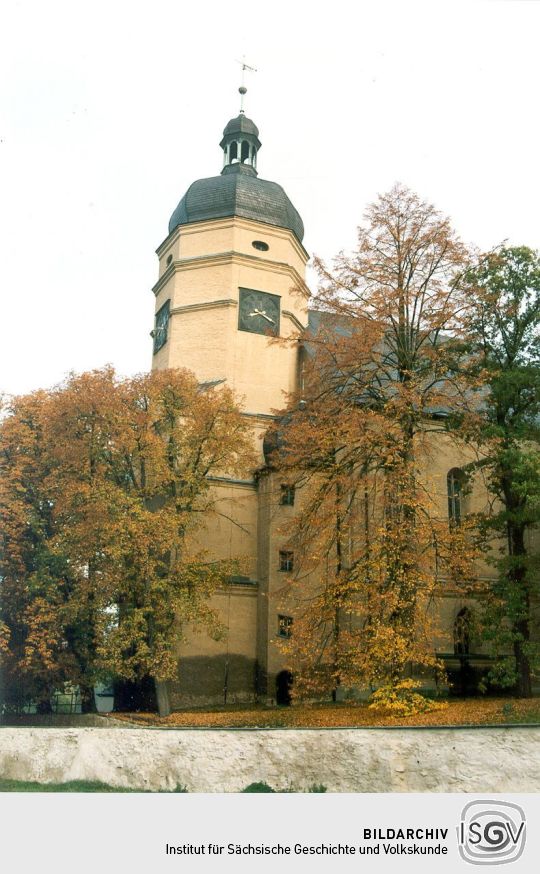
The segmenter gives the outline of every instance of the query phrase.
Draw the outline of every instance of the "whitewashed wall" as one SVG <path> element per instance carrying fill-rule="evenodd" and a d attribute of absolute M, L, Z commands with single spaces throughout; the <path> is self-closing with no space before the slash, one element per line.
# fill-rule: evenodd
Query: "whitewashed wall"
<path fill-rule="evenodd" d="M 179 783 L 191 792 L 239 791 L 254 781 L 264 781 L 276 789 L 294 788 L 301 791 L 320 783 L 335 792 L 540 792 L 540 728 L 519 728 L 414 730 L 409 729 L 259 730 L 166 730 L 110 728 L 0 728 L 0 777 L 45 782 L 62 782 L 75 779 L 98 780 L 115 786 L 157 790 L 172 789 Z"/>

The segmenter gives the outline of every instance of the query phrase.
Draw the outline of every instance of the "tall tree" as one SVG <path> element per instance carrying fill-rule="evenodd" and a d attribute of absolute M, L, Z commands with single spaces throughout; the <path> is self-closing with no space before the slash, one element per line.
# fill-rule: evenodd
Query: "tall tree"
<path fill-rule="evenodd" d="M 531 628 L 540 588 L 538 556 L 531 546 L 540 518 L 540 256 L 528 247 L 502 247 L 486 256 L 479 267 L 469 273 L 471 309 L 469 329 L 474 364 L 483 374 L 485 382 L 479 414 L 470 418 L 472 438 L 479 447 L 479 464 L 498 503 L 480 520 L 487 534 L 496 539 L 492 556 L 500 574 L 485 603 L 485 632 L 499 658 L 491 678 L 507 685 L 516 685 L 519 695 L 526 697 L 532 695 L 532 672 L 539 662 L 538 645 L 531 640 Z"/>
<path fill-rule="evenodd" d="M 208 516 L 217 511 L 211 475 L 236 474 L 251 461 L 249 429 L 228 390 L 204 390 L 187 371 L 162 371 L 129 379 L 119 379 L 110 368 L 72 377 L 56 390 L 14 400 L 0 430 L 0 510 L 4 524 L 2 559 L 2 615 L 6 666 L 32 690 L 37 682 L 47 693 L 64 679 L 80 685 L 85 710 L 92 707 L 94 682 L 108 676 L 136 682 L 149 675 L 160 682 L 176 676 L 176 646 L 185 623 L 199 623 L 217 631 L 217 618 L 208 605 L 208 594 L 232 572 L 231 563 L 212 560 L 197 542 Z"/>
<path fill-rule="evenodd" d="M 283 433 L 279 464 L 283 473 L 303 487 L 303 501 L 289 541 L 295 552 L 295 572 L 289 597 L 297 603 L 290 647 L 294 649 L 297 680 L 308 690 L 322 684 L 336 692 L 339 685 L 400 683 L 412 663 L 434 671 L 439 667 L 432 646 L 434 610 L 428 609 L 441 578 L 451 576 L 456 583 L 468 578 L 471 554 L 464 526 L 451 528 L 434 495 L 434 485 L 425 471 L 450 411 L 462 406 L 466 389 L 457 372 L 455 339 L 459 338 L 467 302 L 461 286 L 471 256 L 442 215 L 404 186 L 396 186 L 368 208 L 354 254 L 339 254 L 332 269 L 316 260 L 321 281 L 309 336 L 305 338 L 307 353 L 300 396 L 292 399 Z"/>
<path fill-rule="evenodd" d="M 1 429 L 0 484 L 1 543 L 0 564 L 0 640 L 2 692 L 5 702 L 19 708 L 30 698 L 36 701 L 40 711 L 49 710 L 52 690 L 64 681 L 67 673 L 74 667 L 70 655 L 61 647 L 61 623 L 59 612 L 72 578 L 71 570 L 65 560 L 52 549 L 54 527 L 51 503 L 44 483 L 50 469 L 45 435 L 47 395 L 44 391 L 14 399 L 5 409 Z"/>

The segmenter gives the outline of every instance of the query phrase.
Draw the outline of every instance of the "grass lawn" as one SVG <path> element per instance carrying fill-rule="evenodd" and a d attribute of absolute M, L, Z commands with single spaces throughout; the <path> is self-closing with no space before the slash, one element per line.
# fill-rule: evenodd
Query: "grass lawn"
<path fill-rule="evenodd" d="M 0 779 L 0 792 L 48 792 L 61 793 L 65 792 L 82 793 L 93 792 L 120 793 L 149 792 L 152 790 L 145 790 L 113 787 L 103 783 L 79 780 L 62 783 L 45 783 Z M 248 785 L 241 791 L 245 793 L 272 793 L 276 791 L 297 791 L 292 789 L 286 790 L 274 790 L 264 782 L 256 782 Z M 326 787 L 321 784 L 314 784 L 307 791 L 311 793 L 326 793 Z M 175 793 L 184 793 L 188 791 L 183 787 L 179 787 L 174 790 L 162 790 Z"/>
<path fill-rule="evenodd" d="M 326 728 L 351 727 L 482 725 L 527 724 L 540 723 L 540 698 L 526 699 L 505 698 L 451 699 L 443 709 L 414 716 L 402 717 L 373 711 L 365 704 L 301 704 L 288 707 L 271 708 L 259 706 L 234 706 L 225 708 L 205 709 L 176 712 L 165 718 L 160 718 L 156 713 L 113 713 L 111 717 L 143 726 L 210 728 Z"/>
<path fill-rule="evenodd" d="M 133 792 L 137 790 L 112 787 L 104 783 L 79 780 L 72 781 L 64 783 L 42 783 L 4 779 L 0 779 L 0 792 L 79 792 Z"/>
<path fill-rule="evenodd" d="M 63 783 L 42 783 L 26 781 L 22 781 L 0 778 L 0 792 L 42 792 L 99 793 L 130 793 L 139 792 L 148 793 L 153 791 L 151 790 L 113 787 L 107 784 L 95 781 L 76 780 Z M 185 787 L 179 786 L 176 789 L 163 791 L 175 793 L 183 793 L 187 791 Z"/>

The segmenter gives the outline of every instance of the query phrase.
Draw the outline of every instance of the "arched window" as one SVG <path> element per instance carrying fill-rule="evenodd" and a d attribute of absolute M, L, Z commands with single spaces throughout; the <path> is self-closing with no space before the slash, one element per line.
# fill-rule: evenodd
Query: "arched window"
<path fill-rule="evenodd" d="M 276 675 L 276 704 L 282 706 L 289 706 L 291 703 L 291 689 L 293 682 L 293 676 L 291 672 L 286 670 L 283 670 Z"/>
<path fill-rule="evenodd" d="M 229 162 L 232 163 L 238 159 L 238 146 L 236 141 L 233 141 L 230 146 L 229 157 Z"/>
<path fill-rule="evenodd" d="M 448 516 L 449 520 L 451 526 L 457 526 L 461 524 L 463 512 L 463 493 L 465 480 L 465 476 L 462 470 L 458 468 L 452 468 L 447 475 Z"/>
<path fill-rule="evenodd" d="M 469 655 L 470 651 L 471 621 L 471 610 L 467 607 L 463 607 L 457 614 L 454 623 L 454 654 L 460 656 Z"/>
<path fill-rule="evenodd" d="M 250 149 L 249 144 L 247 141 L 242 141 L 241 148 L 241 162 L 243 163 L 247 161 L 248 162 Z"/>

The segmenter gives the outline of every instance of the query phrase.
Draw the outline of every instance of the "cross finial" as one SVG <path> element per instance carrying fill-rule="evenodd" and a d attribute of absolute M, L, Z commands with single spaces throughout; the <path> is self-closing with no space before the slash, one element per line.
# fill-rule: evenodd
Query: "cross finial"
<path fill-rule="evenodd" d="M 245 79 L 245 71 L 253 72 L 257 72 L 257 68 L 254 67 L 247 64 L 245 60 L 245 54 L 240 62 L 240 60 L 236 61 L 241 65 L 242 73 L 242 78 L 241 85 L 238 90 L 241 96 L 240 107 L 240 113 L 244 115 L 244 111 L 243 104 L 244 96 L 247 92 L 247 88 L 246 88 L 244 83 Z"/>

